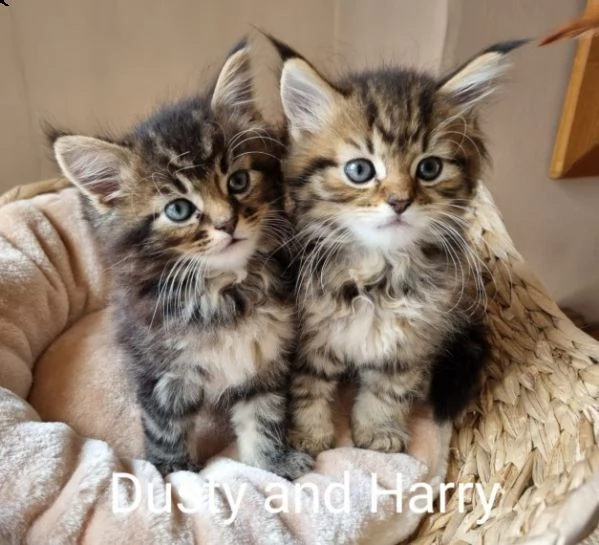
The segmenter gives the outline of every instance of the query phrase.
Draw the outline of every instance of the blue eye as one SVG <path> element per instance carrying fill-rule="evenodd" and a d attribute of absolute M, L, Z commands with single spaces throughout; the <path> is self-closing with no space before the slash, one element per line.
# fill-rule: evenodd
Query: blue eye
<path fill-rule="evenodd" d="M 174 222 L 183 222 L 190 218 L 196 209 L 192 203 L 186 199 L 181 198 L 173 201 L 166 205 L 164 212 L 168 219 Z"/>
<path fill-rule="evenodd" d="M 240 170 L 233 173 L 228 179 L 227 183 L 229 192 L 232 194 L 236 194 L 243 193 L 248 189 L 250 181 L 250 177 L 247 170 Z"/>
<path fill-rule="evenodd" d="M 443 169 L 443 161 L 438 157 L 434 156 L 430 156 L 422 159 L 417 165 L 416 174 L 419 179 L 430 182 L 433 181 L 439 177 Z"/>
<path fill-rule="evenodd" d="M 368 182 L 374 178 L 376 173 L 375 167 L 371 161 L 367 159 L 356 159 L 347 162 L 344 167 L 344 172 L 350 181 L 356 184 L 363 184 Z"/>

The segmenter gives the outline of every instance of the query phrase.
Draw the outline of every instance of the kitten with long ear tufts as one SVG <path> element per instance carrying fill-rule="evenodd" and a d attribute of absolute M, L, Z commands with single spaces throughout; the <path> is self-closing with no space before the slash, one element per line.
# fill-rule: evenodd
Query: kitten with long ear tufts
<path fill-rule="evenodd" d="M 164 107 L 136 126 L 121 139 L 101 139 L 81 135 L 55 134 L 54 151 L 62 172 L 81 190 L 86 219 L 91 222 L 101 252 L 112 274 L 111 297 L 116 336 L 120 344 L 141 405 L 147 457 L 164 475 L 179 469 L 197 469 L 189 439 L 195 416 L 200 409 L 227 416 L 237 438 L 241 461 L 293 479 L 310 469 L 313 460 L 306 454 L 290 450 L 285 443 L 286 399 L 290 357 L 295 348 L 296 334 L 291 281 L 288 274 L 289 256 L 281 250 L 288 238 L 287 217 L 283 209 L 280 161 L 285 149 L 280 134 L 266 123 L 254 105 L 248 46 L 242 43 L 231 52 L 209 92 Z"/>
<path fill-rule="evenodd" d="M 301 248 L 296 294 L 300 324 L 300 342 L 292 377 L 291 442 L 295 447 L 315 455 L 334 444 L 331 404 L 338 381 L 347 373 L 358 375 L 359 388 L 350 421 L 355 446 L 388 452 L 402 451 L 409 439 L 406 420 L 414 400 L 429 401 L 438 420 L 454 419 L 477 395 L 482 370 L 488 351 L 484 318 L 485 288 L 480 261 L 469 245 L 468 232 L 469 209 L 485 164 L 486 150 L 477 115 L 486 98 L 493 92 L 504 70 L 507 54 L 527 41 L 503 43 L 488 48 L 442 79 L 413 70 L 386 68 L 352 73 L 331 81 L 292 48 L 270 36 L 283 61 L 279 89 L 291 142 L 284 168 L 286 197 Z"/>

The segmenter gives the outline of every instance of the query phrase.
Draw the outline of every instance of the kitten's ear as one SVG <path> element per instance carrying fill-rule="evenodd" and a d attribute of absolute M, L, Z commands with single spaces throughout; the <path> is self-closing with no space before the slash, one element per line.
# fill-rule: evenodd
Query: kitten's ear
<path fill-rule="evenodd" d="M 294 58 L 285 62 L 281 76 L 281 98 L 285 114 L 289 121 L 292 133 L 298 134 L 304 131 L 311 133 L 321 130 L 335 108 L 342 95 L 323 78 L 304 59 Z"/>
<path fill-rule="evenodd" d="M 132 157 L 132 152 L 123 146 L 95 138 L 76 135 L 58 136 L 53 145 L 54 153 L 59 166 L 66 177 L 92 198 L 93 202 L 98 204 L 109 205 L 120 196 L 124 173 L 130 168 Z"/>
<path fill-rule="evenodd" d="M 284 113 L 289 122 L 292 135 L 297 135 L 304 131 L 311 133 L 316 132 L 323 128 L 329 117 L 343 98 L 342 94 L 332 85 L 306 60 L 288 45 L 269 35 L 264 33 L 277 50 L 283 61 L 283 65 L 280 83 L 280 92 Z"/>
<path fill-rule="evenodd" d="M 471 59 L 459 68 L 441 80 L 438 85 L 438 91 L 451 96 L 454 101 L 461 105 L 468 107 L 475 105 L 494 91 L 500 78 L 509 66 L 506 62 L 506 56 L 515 49 L 529 42 L 530 39 L 498 43 L 486 49 Z"/>
<path fill-rule="evenodd" d="M 222 68 L 213 91 L 211 102 L 211 106 L 213 110 L 220 106 L 235 107 L 246 109 L 253 105 L 253 90 L 249 49 L 245 41 L 241 41 L 232 51 Z"/>

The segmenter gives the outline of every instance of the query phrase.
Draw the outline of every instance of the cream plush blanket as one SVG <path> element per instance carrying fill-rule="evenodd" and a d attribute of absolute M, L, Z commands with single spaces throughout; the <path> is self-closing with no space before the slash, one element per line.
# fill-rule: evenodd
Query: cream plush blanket
<path fill-rule="evenodd" d="M 435 427 L 425 407 L 414 415 L 411 454 L 386 455 L 351 448 L 341 417 L 338 448 L 320 455 L 314 472 L 293 483 L 235 461 L 235 452 L 225 425 L 198 418 L 198 449 L 209 461 L 202 473 L 177 472 L 163 480 L 152 465 L 142 460 L 142 430 L 132 392 L 122 368 L 119 352 L 109 334 L 105 295 L 108 273 L 98 263 L 91 235 L 82 221 L 76 190 L 69 189 L 0 206 L 0 544 L 152 544 L 301 543 L 315 544 L 342 543 L 394 544 L 412 534 L 427 507 L 422 488 L 411 491 L 422 496 L 409 510 L 411 484 L 429 483 L 434 491 L 445 475 L 450 430 Z M 380 491 L 396 492 L 399 484 L 404 486 L 403 502 Z"/>

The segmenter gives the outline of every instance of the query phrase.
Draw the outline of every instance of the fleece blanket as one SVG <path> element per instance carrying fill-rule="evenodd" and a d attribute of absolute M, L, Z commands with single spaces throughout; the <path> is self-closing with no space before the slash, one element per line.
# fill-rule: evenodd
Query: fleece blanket
<path fill-rule="evenodd" d="M 417 407 L 412 418 L 413 439 L 409 453 L 388 455 L 352 448 L 346 423 L 351 391 L 339 396 L 338 448 L 320 454 L 313 472 L 292 483 L 235 461 L 235 445 L 225 423 L 199 414 L 196 427 L 199 455 L 208 462 L 200 473 L 178 472 L 164 478 L 143 458 L 141 422 L 119 351 L 111 339 L 105 293 L 110 273 L 99 264 L 91 233 L 82 220 L 76 189 L 68 189 L 0 206 L 0 544 L 74 544 L 95 545 L 111 543 L 176 545 L 224 543 L 265 544 L 343 544 L 348 543 L 395 544 L 410 536 L 431 506 L 445 475 L 450 429 L 435 426 L 426 407 Z"/>

